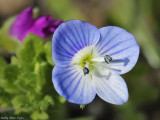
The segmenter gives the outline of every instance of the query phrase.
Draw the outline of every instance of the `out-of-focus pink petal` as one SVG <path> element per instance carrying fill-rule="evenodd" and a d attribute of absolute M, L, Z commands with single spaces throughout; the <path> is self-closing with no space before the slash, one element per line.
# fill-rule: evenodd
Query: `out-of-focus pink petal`
<path fill-rule="evenodd" d="M 21 13 L 19 15 L 13 23 L 11 27 L 9 33 L 10 31 L 10 35 L 19 39 L 20 39 L 21 42 L 26 35 L 25 32 L 26 31 L 33 25 L 34 21 L 32 17 L 33 15 L 33 10 L 32 8 L 28 8 L 26 9 Z"/>
<path fill-rule="evenodd" d="M 53 20 L 51 16 L 43 16 L 39 18 L 34 22 L 34 23 L 32 27 L 29 29 L 28 29 L 27 33 L 32 33 L 37 35 L 43 38 L 44 38 L 48 35 L 51 34 L 50 28 L 52 28 L 52 22 Z"/>
<path fill-rule="evenodd" d="M 43 16 L 36 19 L 33 19 L 33 8 L 28 8 L 26 9 L 21 13 L 19 15 L 13 23 L 11 27 L 10 28 L 10 32 L 9 30 L 10 35 L 20 40 L 20 41 L 24 41 L 22 40 L 30 33 L 32 33 L 43 38 L 47 37 L 48 35 L 53 34 L 55 30 L 63 21 L 61 20 L 54 20 L 53 21 L 52 16 Z"/>

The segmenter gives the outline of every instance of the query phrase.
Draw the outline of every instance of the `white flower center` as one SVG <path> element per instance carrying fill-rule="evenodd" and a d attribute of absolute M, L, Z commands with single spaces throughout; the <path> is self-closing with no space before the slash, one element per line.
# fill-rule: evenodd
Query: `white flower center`
<path fill-rule="evenodd" d="M 98 64 L 102 62 L 106 63 L 104 64 L 109 64 L 112 60 L 112 58 L 111 57 L 107 55 L 103 56 L 100 56 L 100 54 L 98 54 L 97 50 L 93 48 L 95 48 L 95 46 L 88 46 L 84 48 L 77 52 L 72 59 L 72 60 L 71 64 L 80 67 L 81 70 L 83 70 L 84 75 L 91 73 L 91 71 L 93 71 L 100 67 Z"/>

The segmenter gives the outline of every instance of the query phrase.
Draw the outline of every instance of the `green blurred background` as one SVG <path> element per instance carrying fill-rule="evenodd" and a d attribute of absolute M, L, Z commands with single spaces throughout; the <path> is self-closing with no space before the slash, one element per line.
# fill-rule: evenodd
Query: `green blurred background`
<path fill-rule="evenodd" d="M 61 19 L 65 21 L 71 19 L 77 19 L 87 21 L 93 24 L 99 28 L 105 26 L 109 26 L 109 25 L 121 27 L 132 33 L 135 37 L 140 46 L 141 50 L 139 59 L 136 65 L 133 70 L 123 76 L 128 86 L 130 96 L 128 102 L 123 105 L 119 106 L 109 104 L 105 102 L 98 97 L 94 101 L 88 105 L 82 110 L 79 105 L 72 104 L 67 102 L 58 95 L 54 90 L 53 86 L 51 82 L 51 73 L 47 74 L 49 75 L 48 80 L 45 84 L 50 92 L 44 92 L 42 96 L 40 97 L 35 93 L 35 99 L 41 99 L 41 98 L 46 99 L 38 105 L 43 107 L 44 103 L 45 104 L 44 108 L 45 112 L 43 112 L 43 108 L 39 107 L 31 108 L 32 104 L 27 105 L 29 106 L 22 107 L 25 101 L 21 100 L 21 97 L 17 97 L 15 98 L 14 94 L 10 94 L 16 89 L 8 89 L 4 90 L 2 89 L 13 87 L 10 81 L 10 86 L 4 87 L 4 85 L 8 85 L 7 83 L 1 84 L 0 93 L 0 117 L 9 116 L 23 116 L 25 120 L 35 119 L 39 120 L 43 120 L 47 119 L 52 120 L 160 120 L 160 50 L 160 0 L 0 0 L 0 26 L 1 28 L 0 33 L 2 34 L 5 27 L 5 24 L 8 19 L 16 15 L 26 8 L 30 6 L 35 7 L 39 9 L 40 15 L 52 15 L 54 19 Z M 5 64 L 10 62 L 15 63 L 11 66 L 8 66 L 5 70 L 9 69 L 12 74 L 12 69 L 17 69 L 13 65 L 17 62 L 13 52 L 17 44 L 10 42 L 10 44 L 2 44 L 2 42 L 8 38 L 0 36 L 0 72 L 4 71 L 2 66 Z M 43 67 L 42 73 L 45 68 L 52 70 L 52 65 L 40 62 L 35 65 L 38 67 Z M 47 49 L 50 44 L 49 43 L 44 45 L 45 51 Z M 47 51 L 45 55 L 51 55 Z M 6 99 L 9 103 L 4 104 Z M 24 50 L 23 52 L 18 53 L 18 55 L 23 54 Z M 7 51 L 1 48 L 6 47 Z M 33 113 L 33 109 L 38 110 Z M 10 73 L 6 75 L 13 76 Z M 34 98 L 30 98 L 32 102 Z M 22 101 L 22 105 L 20 105 L 20 101 Z M 25 42 L 26 46 L 29 43 Z M 22 81 L 19 80 L 17 84 Z M 31 84 L 29 82 L 25 84 Z M 35 48 L 38 46 L 33 46 Z M 20 56 L 19 58 L 23 60 Z M 46 89 L 43 91 L 47 91 Z M 52 39 L 48 38 L 50 40 Z"/>

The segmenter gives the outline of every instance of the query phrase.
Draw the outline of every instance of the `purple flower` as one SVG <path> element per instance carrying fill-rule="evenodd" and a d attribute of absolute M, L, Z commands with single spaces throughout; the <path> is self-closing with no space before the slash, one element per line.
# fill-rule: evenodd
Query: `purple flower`
<path fill-rule="evenodd" d="M 19 15 L 16 19 L 11 26 L 10 31 L 9 30 L 10 35 L 20 40 L 20 41 L 24 41 L 22 40 L 28 35 L 26 34 L 32 33 L 41 37 L 44 38 L 53 33 L 55 30 L 63 21 L 59 20 L 53 20 L 51 16 L 44 16 L 34 19 L 33 16 L 33 8 L 28 8 L 26 9 L 21 13 Z"/>

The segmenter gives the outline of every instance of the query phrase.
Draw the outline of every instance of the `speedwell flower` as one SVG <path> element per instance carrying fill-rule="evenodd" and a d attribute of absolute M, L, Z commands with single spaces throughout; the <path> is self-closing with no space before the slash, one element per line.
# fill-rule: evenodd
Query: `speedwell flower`
<path fill-rule="evenodd" d="M 33 16 L 33 8 L 28 8 L 26 9 L 21 13 L 19 15 L 13 23 L 10 28 L 10 35 L 20 40 L 20 41 L 24 41 L 22 40 L 28 35 L 26 34 L 32 33 L 39 36 L 43 38 L 47 37 L 49 34 L 53 34 L 53 33 L 55 30 L 62 22 L 61 20 L 53 20 L 51 16 L 44 16 L 34 19 Z"/>
<path fill-rule="evenodd" d="M 56 90 L 59 94 L 70 102 L 78 104 L 88 104 L 94 99 L 96 94 L 105 101 L 114 104 L 121 104 L 125 103 L 128 99 L 128 90 L 125 82 L 119 74 L 124 74 L 131 70 L 135 65 L 137 61 L 139 54 L 139 47 L 133 35 L 123 29 L 118 27 L 112 26 L 105 27 L 98 29 L 91 24 L 83 21 L 77 20 L 70 20 L 61 24 L 56 30 L 53 36 L 52 43 L 52 58 L 55 63 L 55 66 L 52 73 L 52 79 L 54 86 Z"/>

